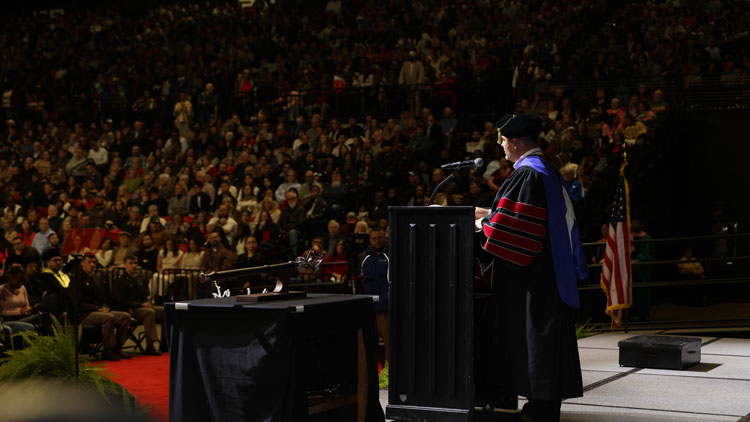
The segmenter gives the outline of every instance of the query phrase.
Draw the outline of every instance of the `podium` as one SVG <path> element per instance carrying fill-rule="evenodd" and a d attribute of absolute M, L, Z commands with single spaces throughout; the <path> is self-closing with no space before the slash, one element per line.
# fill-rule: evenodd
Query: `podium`
<path fill-rule="evenodd" d="M 389 328 L 390 348 L 388 404 L 386 408 L 386 418 L 402 421 L 473 421 L 476 389 L 474 342 L 473 262 L 474 254 L 474 207 L 457 206 L 453 207 L 389 207 L 390 291 Z"/>

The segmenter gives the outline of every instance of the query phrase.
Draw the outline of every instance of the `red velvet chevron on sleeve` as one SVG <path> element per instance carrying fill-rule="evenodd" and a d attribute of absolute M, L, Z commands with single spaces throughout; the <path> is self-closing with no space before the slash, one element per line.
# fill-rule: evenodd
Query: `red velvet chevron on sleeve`
<path fill-rule="evenodd" d="M 498 208 L 502 208 L 514 213 L 515 213 L 542 220 L 546 220 L 546 211 L 544 208 L 533 205 L 520 202 L 516 202 L 511 200 L 507 198 L 501 198 L 498 204 Z"/>
<path fill-rule="evenodd" d="M 490 218 L 489 223 L 484 225 L 483 230 L 487 240 L 483 249 L 502 259 L 521 266 L 528 266 L 532 260 L 542 249 L 542 242 L 546 233 L 546 228 L 544 223 L 546 219 L 546 209 L 535 205 L 513 201 L 507 198 L 502 198 Z"/>

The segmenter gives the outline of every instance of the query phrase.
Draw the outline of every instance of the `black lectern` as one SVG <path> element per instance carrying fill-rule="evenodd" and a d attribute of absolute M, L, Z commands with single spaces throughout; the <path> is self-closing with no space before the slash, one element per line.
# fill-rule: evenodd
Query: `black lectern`
<path fill-rule="evenodd" d="M 386 408 L 386 418 L 402 421 L 471 421 L 475 403 L 474 347 L 473 324 L 473 267 L 474 207 L 390 207 L 390 304 L 389 313 L 390 333 L 389 403 Z"/>

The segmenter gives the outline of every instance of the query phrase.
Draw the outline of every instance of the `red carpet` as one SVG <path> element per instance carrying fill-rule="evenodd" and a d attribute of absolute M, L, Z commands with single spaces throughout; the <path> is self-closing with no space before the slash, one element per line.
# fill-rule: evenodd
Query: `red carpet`
<path fill-rule="evenodd" d="M 107 370 L 116 376 L 112 378 L 122 385 L 135 396 L 141 404 L 150 406 L 152 420 L 156 422 L 168 422 L 169 371 L 169 355 L 165 353 L 160 356 L 148 356 L 136 355 L 132 359 L 115 362 L 103 362 Z"/>
<path fill-rule="evenodd" d="M 122 385 L 136 397 L 140 403 L 151 407 L 151 417 L 154 422 L 168 422 L 169 371 L 169 355 L 165 353 L 161 357 L 136 355 L 132 359 L 115 362 L 96 362 L 104 363 L 107 370 L 115 375 L 113 379 Z M 378 363 L 378 373 L 383 369 Z"/>

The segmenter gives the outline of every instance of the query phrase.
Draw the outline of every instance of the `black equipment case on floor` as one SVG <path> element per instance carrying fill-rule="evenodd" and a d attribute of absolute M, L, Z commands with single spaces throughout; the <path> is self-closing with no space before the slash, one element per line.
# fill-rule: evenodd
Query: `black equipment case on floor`
<path fill-rule="evenodd" d="M 701 352 L 701 339 L 694 337 L 683 337 L 660 335 L 639 335 L 618 342 L 619 350 L 619 364 L 622 366 L 648 368 L 681 370 L 700 362 Z"/>

